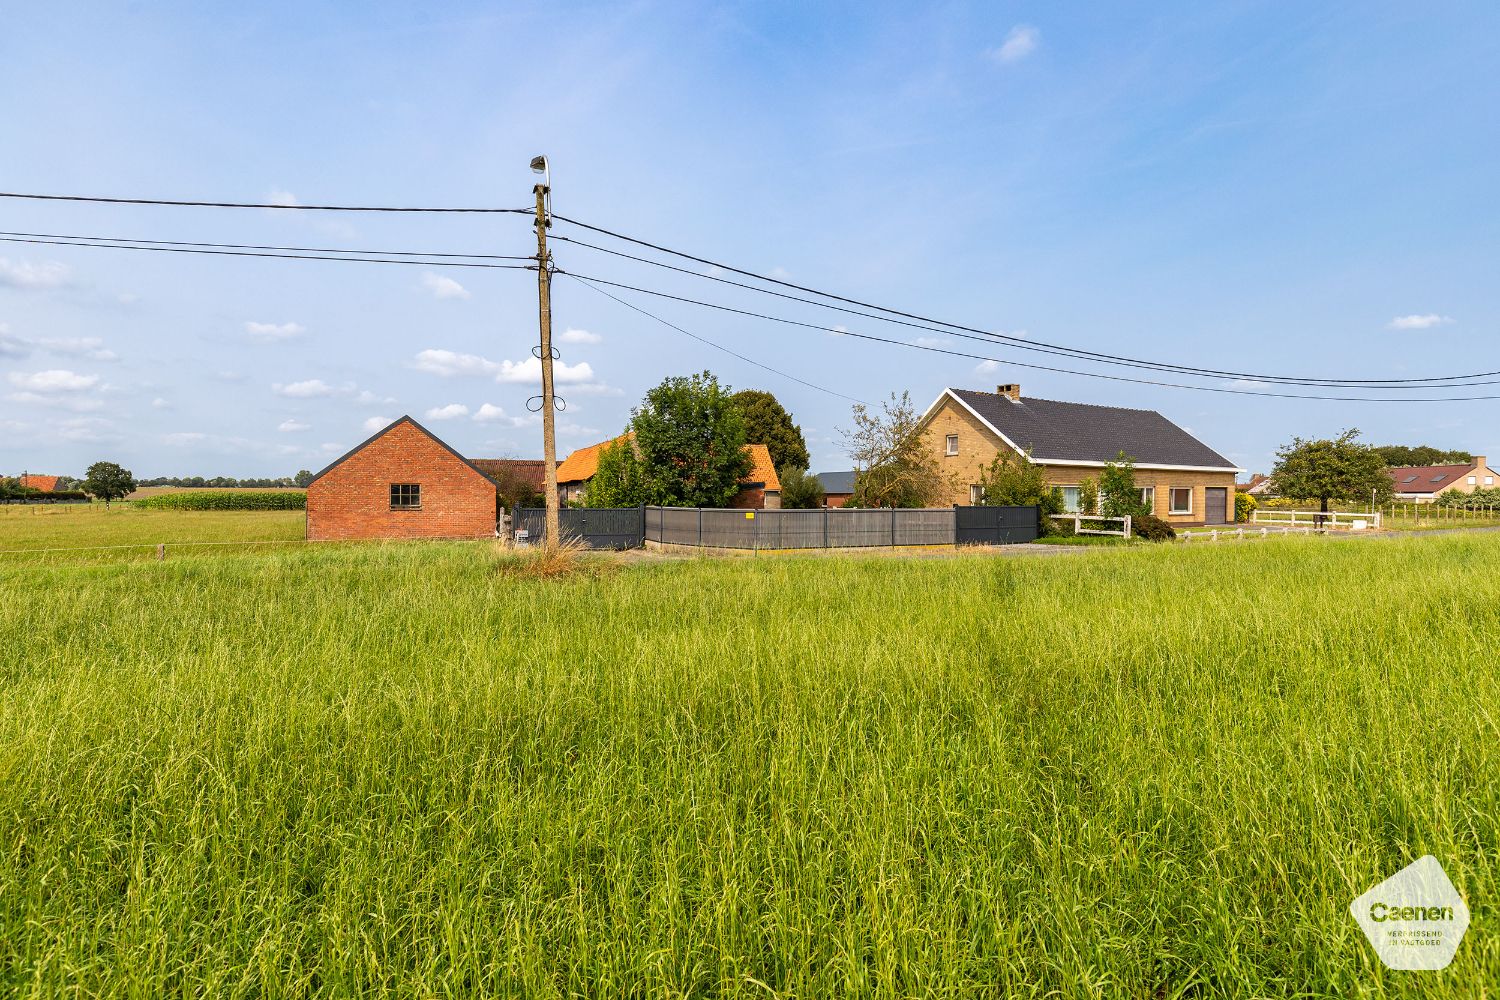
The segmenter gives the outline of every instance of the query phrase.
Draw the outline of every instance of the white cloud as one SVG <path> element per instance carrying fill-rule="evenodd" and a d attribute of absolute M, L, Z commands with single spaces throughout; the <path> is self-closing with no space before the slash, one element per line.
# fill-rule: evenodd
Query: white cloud
<path fill-rule="evenodd" d="M 372 416 L 364 421 L 362 427 L 368 433 L 374 433 L 384 429 L 393 422 L 394 418 L 382 416 Z"/>
<path fill-rule="evenodd" d="M 171 405 L 169 401 L 161 397 L 156 397 L 151 402 L 151 407 L 155 409 L 168 409 Z"/>
<path fill-rule="evenodd" d="M 1450 324 L 1455 321 L 1450 317 L 1437 314 L 1410 314 L 1410 315 L 1394 317 L 1389 324 L 1389 328 L 1395 330 L 1418 330 L 1431 328 L 1440 325 Z"/>
<path fill-rule="evenodd" d="M 187 446 L 201 443 L 207 439 L 207 435 L 200 432 L 176 432 L 163 435 L 162 442 L 174 446 Z"/>
<path fill-rule="evenodd" d="M 294 193 L 277 188 L 273 188 L 267 197 L 267 203 L 284 207 L 293 207 L 300 204 Z"/>
<path fill-rule="evenodd" d="M 444 406 L 428 409 L 425 413 L 425 418 L 429 420 L 443 420 L 454 419 L 469 415 L 469 409 L 465 404 L 453 403 Z"/>
<path fill-rule="evenodd" d="M 411 366 L 417 370 L 446 377 L 461 376 L 487 376 L 504 383 L 539 383 L 541 378 L 541 362 L 533 356 L 519 362 L 504 360 L 498 362 L 476 355 L 459 353 L 441 349 L 427 349 L 418 353 Z M 595 374 L 587 362 L 570 365 L 559 361 L 554 366 L 554 378 L 559 383 L 585 383 L 593 380 Z"/>
<path fill-rule="evenodd" d="M 119 359 L 115 352 L 104 347 L 101 339 L 96 337 L 85 337 L 83 338 L 43 338 L 36 342 L 41 349 L 56 354 L 81 357 L 101 361 L 115 361 Z"/>
<path fill-rule="evenodd" d="M 66 264 L 56 261 L 48 261 L 34 264 L 26 261 L 14 261 L 8 258 L 0 257 L 0 285 L 20 289 L 44 289 L 60 287 L 68 282 L 70 271 Z"/>
<path fill-rule="evenodd" d="M 990 374 L 1000 369 L 1000 363 L 994 360 L 984 360 L 975 366 L 974 372 L 981 374 Z"/>
<path fill-rule="evenodd" d="M 96 443 L 112 442 L 120 439 L 120 435 L 114 429 L 114 425 L 106 418 L 74 418 L 61 422 L 57 428 L 58 436 L 65 440 L 77 442 Z"/>
<path fill-rule="evenodd" d="M 305 328 L 296 322 L 274 323 L 247 321 L 244 325 L 247 334 L 251 340 L 262 343 L 270 343 L 286 341 L 297 337 L 305 333 Z"/>
<path fill-rule="evenodd" d="M 1039 43 L 1040 30 L 1030 25 L 1016 25 L 1010 31 L 1001 45 L 988 53 L 989 57 L 998 62 L 1006 64 L 1013 63 L 1023 59 L 1034 51 Z"/>
<path fill-rule="evenodd" d="M 530 414 L 518 417 L 510 416 L 500 407 L 486 402 L 474 413 L 472 419 L 477 422 L 485 423 L 500 424 L 507 427 L 517 428 L 539 424 L 541 419 L 540 414 Z"/>
<path fill-rule="evenodd" d="M 46 394 L 29 391 L 7 394 L 7 400 L 25 405 L 36 406 L 44 406 L 80 412 L 97 411 L 103 407 L 103 402 L 93 397 L 70 394 Z"/>
<path fill-rule="evenodd" d="M 79 392 L 93 388 L 99 383 L 98 375 L 84 375 L 63 369 L 51 369 L 30 374 L 20 373 L 9 373 L 8 380 L 16 387 L 23 390 L 36 393 Z"/>
<path fill-rule="evenodd" d="M 28 356 L 31 351 L 31 346 L 29 341 L 9 333 L 8 324 L 0 323 L 0 357 L 6 357 L 19 358 Z"/>
<path fill-rule="evenodd" d="M 312 398 L 327 397 L 337 395 L 344 391 L 330 385 L 320 379 L 310 379 L 286 384 L 273 384 L 272 389 L 278 395 L 290 398 Z"/>
<path fill-rule="evenodd" d="M 306 431 L 311 429 L 311 425 L 293 418 L 289 418 L 278 424 L 277 431 L 285 433 L 290 433 Z"/>
<path fill-rule="evenodd" d="M 422 286 L 439 299 L 470 299 L 470 293 L 458 282 L 452 278 L 428 272 L 422 276 Z"/>
<path fill-rule="evenodd" d="M 564 343 L 577 344 L 596 344 L 601 343 L 603 339 L 601 335 L 582 329 L 568 328 L 560 336 L 560 341 Z"/>

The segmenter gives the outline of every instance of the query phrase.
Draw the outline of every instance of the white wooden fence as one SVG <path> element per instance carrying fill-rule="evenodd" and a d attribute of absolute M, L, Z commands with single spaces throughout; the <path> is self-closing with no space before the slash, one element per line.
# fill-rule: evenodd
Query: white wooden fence
<path fill-rule="evenodd" d="M 1050 515 L 1053 519 L 1073 522 L 1075 535 L 1101 535 L 1121 537 L 1127 539 L 1132 538 L 1132 518 L 1128 515 L 1121 517 L 1090 516 L 1079 513 Z M 1120 523 L 1120 530 L 1083 527 L 1084 522 L 1096 523 L 1103 522 Z"/>
<path fill-rule="evenodd" d="M 1364 530 L 1368 528 L 1379 529 L 1382 525 L 1382 512 L 1327 512 L 1264 508 L 1251 512 L 1251 524 L 1256 525 L 1282 525 L 1296 528 L 1303 527 L 1321 530 Z"/>

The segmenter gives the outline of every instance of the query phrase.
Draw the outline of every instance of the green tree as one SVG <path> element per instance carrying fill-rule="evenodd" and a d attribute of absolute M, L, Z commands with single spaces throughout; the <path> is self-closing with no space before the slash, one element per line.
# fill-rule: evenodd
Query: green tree
<path fill-rule="evenodd" d="M 781 506 L 785 509 L 810 509 L 821 508 L 825 501 L 825 492 L 819 479 L 804 468 L 787 465 L 779 470 L 778 474 L 781 484 Z"/>
<path fill-rule="evenodd" d="M 1101 516 L 1114 518 L 1127 516 L 1140 517 L 1151 513 L 1143 502 L 1135 481 L 1133 459 L 1120 450 L 1115 460 L 1106 464 L 1099 477 L 1098 498 Z"/>
<path fill-rule="evenodd" d="M 1393 493 L 1393 482 L 1385 472 L 1386 464 L 1378 450 L 1358 442 L 1359 431 L 1351 427 L 1334 439 L 1305 440 L 1297 437 L 1278 451 L 1278 461 L 1271 475 L 1276 496 L 1302 500 L 1319 500 L 1321 512 L 1328 512 L 1330 498 L 1367 502 L 1373 494 L 1376 503 L 1388 501 Z"/>
<path fill-rule="evenodd" d="M 1041 466 L 1033 464 L 1029 459 L 1029 453 L 1025 456 L 1002 449 L 981 475 L 980 480 L 983 503 L 994 506 L 1035 506 L 1039 508 L 1041 535 L 1056 534 L 1060 524 L 1051 517 L 1062 512 L 1064 504 L 1061 490 L 1047 482 Z"/>
<path fill-rule="evenodd" d="M 1371 450 L 1377 453 L 1386 466 L 1397 467 L 1470 464 L 1473 460 L 1473 455 L 1467 451 L 1441 449 L 1426 445 L 1414 446 L 1394 445 L 1375 446 Z"/>
<path fill-rule="evenodd" d="M 741 479 L 751 470 L 751 460 L 744 448 L 746 440 L 743 418 L 727 392 L 710 372 L 669 378 L 648 392 L 641 405 L 633 411 L 631 425 L 649 486 L 648 499 L 663 505 L 695 507 L 726 507 L 739 492 Z"/>
<path fill-rule="evenodd" d="M 734 394 L 731 399 L 740 412 L 746 428 L 746 441 L 750 443 L 762 443 L 767 446 L 773 465 L 779 470 L 789 465 L 802 470 L 808 469 L 810 460 L 805 440 L 799 426 L 794 423 L 791 416 L 773 394 L 759 390 L 743 390 Z"/>
<path fill-rule="evenodd" d="M 1079 512 L 1086 514 L 1098 514 L 1100 509 L 1100 491 L 1099 484 L 1091 478 L 1086 477 L 1081 482 L 1079 488 Z"/>
<path fill-rule="evenodd" d="M 922 439 L 919 415 L 912 406 L 908 392 L 898 396 L 893 392 L 877 414 L 863 404 L 854 404 L 852 415 L 853 427 L 840 432 L 849 455 L 855 466 L 855 485 L 849 506 L 918 508 L 944 503 L 951 494 L 952 484 L 942 473 L 935 454 Z"/>
<path fill-rule="evenodd" d="M 304 469 L 297 472 L 293 479 L 293 484 L 298 487 L 306 488 L 314 478 L 314 474 L 309 470 Z"/>
<path fill-rule="evenodd" d="M 645 469 L 636 453 L 634 445 L 629 436 L 623 436 L 601 448 L 598 458 L 596 473 L 586 486 L 583 497 L 583 506 L 601 508 L 620 508 L 638 506 L 650 500 L 650 486 Z"/>
<path fill-rule="evenodd" d="M 86 477 L 81 486 L 82 491 L 94 498 L 104 500 L 107 508 L 111 500 L 123 498 L 135 489 L 135 482 L 130 472 L 114 462 L 96 462 L 87 469 Z"/>

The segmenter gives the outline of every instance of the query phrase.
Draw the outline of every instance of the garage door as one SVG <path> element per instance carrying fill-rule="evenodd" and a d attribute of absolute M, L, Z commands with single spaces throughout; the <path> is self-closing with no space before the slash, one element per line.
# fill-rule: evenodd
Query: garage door
<path fill-rule="evenodd" d="M 1227 488 L 1205 488 L 1205 503 L 1206 523 L 1212 525 L 1228 523 L 1227 512 Z"/>

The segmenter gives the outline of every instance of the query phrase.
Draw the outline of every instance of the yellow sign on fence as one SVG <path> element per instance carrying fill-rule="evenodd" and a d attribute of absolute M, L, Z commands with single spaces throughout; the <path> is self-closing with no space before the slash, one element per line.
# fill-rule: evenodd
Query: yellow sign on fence
<path fill-rule="evenodd" d="M 744 518 L 753 520 L 755 516 L 755 511 L 747 511 Z"/>

